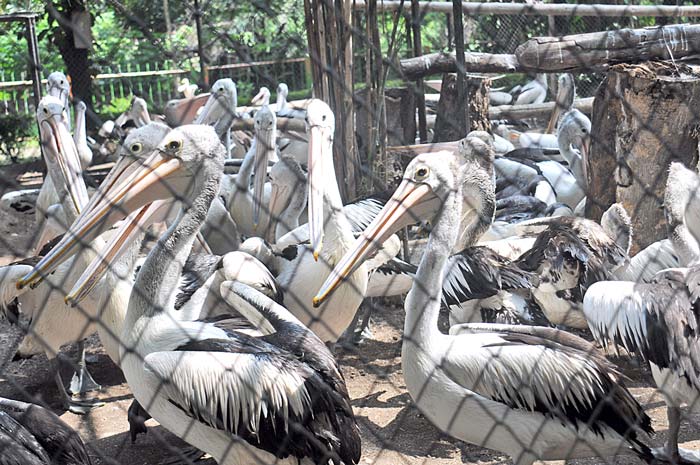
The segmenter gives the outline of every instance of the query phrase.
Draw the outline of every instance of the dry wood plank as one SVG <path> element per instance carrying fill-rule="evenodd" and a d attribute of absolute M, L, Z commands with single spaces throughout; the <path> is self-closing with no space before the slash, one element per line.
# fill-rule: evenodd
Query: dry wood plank
<path fill-rule="evenodd" d="M 491 120 L 511 119 L 540 118 L 544 118 L 549 117 L 555 106 L 555 102 L 547 102 L 540 104 L 516 105 L 505 105 L 489 108 L 488 115 Z M 592 110 L 594 97 L 576 99 L 573 106 L 589 116 Z"/>
<path fill-rule="evenodd" d="M 451 53 L 441 53 L 433 53 L 417 57 L 400 60 L 400 70 L 407 79 L 413 80 L 427 76 L 457 71 L 457 64 L 455 55 Z M 521 70 L 515 55 L 507 54 L 495 54 L 471 52 L 465 52 L 465 67 L 468 72 L 497 73 L 506 73 L 517 72 Z"/>

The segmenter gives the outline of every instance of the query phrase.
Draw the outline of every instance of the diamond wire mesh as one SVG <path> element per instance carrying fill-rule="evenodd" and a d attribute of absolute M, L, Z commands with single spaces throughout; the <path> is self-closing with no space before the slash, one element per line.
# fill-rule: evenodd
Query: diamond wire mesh
<path fill-rule="evenodd" d="M 507 197 L 541 195 L 534 188 L 559 182 L 541 179 L 545 168 L 521 168 L 510 178 L 503 158 L 493 161 L 481 134 L 472 134 L 439 163 L 425 156 L 407 166 L 405 177 L 440 182 L 439 202 L 429 211 L 411 212 L 412 227 L 400 230 L 410 245 L 399 262 L 347 282 L 335 304 L 317 311 L 308 303 L 318 289 L 305 289 L 307 280 L 317 287 L 354 241 L 332 206 L 325 207 L 326 248 L 343 245 L 336 254 L 322 254 L 315 263 L 305 242 L 258 256 L 276 277 L 232 259 L 207 258 L 196 239 L 187 277 L 173 277 L 186 251 L 162 225 L 143 230 L 121 258 L 109 261 L 106 277 L 92 295 L 72 309 L 63 299 L 93 258 L 105 253 L 99 240 L 80 242 L 85 251 L 7 306 L 6 315 L 27 332 L 18 353 L 24 355 L 46 354 L 50 360 L 11 361 L 22 333 L 5 324 L 2 395 L 24 398 L 61 412 L 61 398 L 52 379 L 54 364 L 81 358 L 73 347 L 60 355 L 61 347 L 89 335 L 87 364 L 104 389 L 88 396 L 108 403 L 84 417 L 62 416 L 83 435 L 95 463 L 157 463 L 168 456 L 190 464 L 196 455 L 166 430 L 174 429 L 219 459 L 247 442 L 262 450 L 250 463 L 284 462 L 288 454 L 315 452 L 320 463 L 332 435 L 351 443 L 353 427 L 337 425 L 342 402 L 352 405 L 363 444 L 363 460 L 382 463 L 529 462 L 539 458 L 577 459 L 578 454 L 628 464 L 629 444 L 648 460 L 647 446 L 662 446 L 664 434 L 649 436 L 644 409 L 654 408 L 657 393 L 668 391 L 670 405 L 689 403 L 683 413 L 692 412 L 697 384 L 696 298 L 693 238 L 696 178 L 683 171 L 666 186 L 666 168 L 647 173 L 616 145 L 642 151 L 645 133 L 657 142 L 664 163 L 677 158 L 696 168 L 698 113 L 691 101 L 677 105 L 678 127 L 696 128 L 683 134 L 695 142 L 695 153 L 678 153 L 680 145 L 658 121 L 669 122 L 666 108 L 641 109 L 598 86 L 606 75 L 589 73 L 576 75 L 577 95 L 612 99 L 598 111 L 619 117 L 619 125 L 611 128 L 592 120 L 592 155 L 603 152 L 605 129 L 626 139 L 614 145 L 616 184 L 641 184 L 647 193 L 628 211 L 633 220 L 653 201 L 663 206 L 674 250 L 661 244 L 641 266 L 651 284 L 638 284 L 634 296 L 616 303 L 614 296 L 628 289 L 613 283 L 606 293 L 591 293 L 589 311 L 602 322 L 587 324 L 596 337 L 620 344 L 625 349 L 597 348 L 588 328 L 575 329 L 585 294 L 597 281 L 609 281 L 631 267 L 625 242 L 631 234 L 624 214 L 613 212 L 599 225 L 578 220 L 555 220 L 522 257 L 503 258 L 473 247 L 445 261 L 446 250 L 459 251 L 495 220 L 507 219 Z M 113 133 L 117 153 L 139 166 L 154 149 L 187 165 L 188 179 L 162 178 L 161 196 L 175 199 L 157 215 L 168 223 L 205 220 L 196 214 L 203 203 L 211 203 L 203 239 L 221 256 L 230 250 L 231 235 L 263 235 L 268 241 L 304 223 L 306 197 L 320 187 L 308 187 L 304 127 L 280 132 L 282 151 L 300 149 L 297 159 L 285 157 L 270 168 L 267 179 L 290 198 L 274 229 L 267 226 L 273 205 L 261 204 L 263 222 L 252 224 L 252 172 L 263 167 L 254 163 L 251 133 L 257 130 L 258 148 L 266 149 L 262 114 L 233 113 L 229 104 L 215 128 L 224 143 L 227 136 L 220 126 L 235 118 L 239 125 L 231 135 L 232 145 L 251 155 L 239 166 L 231 161 L 221 170 L 223 148 L 189 130 L 133 129 Z M 465 16 L 465 38 L 469 52 L 510 53 L 530 36 L 574 33 L 652 25 L 637 18 L 556 18 L 552 24 L 537 16 Z M 254 282 L 264 292 L 284 291 L 283 305 L 325 339 L 335 340 L 354 314 L 365 323 L 374 318 L 373 334 L 357 345 L 354 334 L 328 352 L 317 340 L 273 323 L 277 336 L 242 336 L 239 321 L 220 317 L 231 313 L 229 296 L 248 318 L 251 306 L 219 286 L 222 281 Z M 154 390 L 179 417 L 130 445 L 125 413 L 130 404 L 129 387 L 114 363 L 120 360 L 128 366 L 149 363 Z M 232 78 L 248 99 L 263 85 L 273 88 L 284 79 L 301 89 L 311 80 L 307 67 L 267 64 L 241 71 L 234 67 L 211 70 L 209 80 Z M 205 18 L 209 64 L 260 61 L 250 49 L 239 50 L 242 31 L 226 30 L 227 15 Z M 7 253 L 19 258 L 33 254 L 10 234 L 40 231 L 47 226 L 32 223 L 32 213 L 46 207 L 24 198 L 4 206 L 9 231 L 2 243 Z M 391 145 L 408 145 L 416 140 L 416 123 L 394 118 L 407 98 L 412 112 L 415 97 L 410 89 L 386 101 L 386 123 L 410 125 L 387 133 Z M 156 108 L 164 107 L 168 94 L 176 95 L 172 76 L 133 81 L 117 95 L 140 95 Z M 170 307 L 161 320 L 125 334 L 121 329 L 130 293 L 133 307 L 144 301 L 151 308 Z M 367 51 L 375 46 L 359 13 L 350 29 L 358 49 L 354 66 L 356 83 L 368 76 Z M 474 319 L 510 323 L 545 323 L 549 329 L 463 327 L 460 340 L 434 334 Z M 427 274 L 431 260 L 447 266 L 446 279 L 458 302 L 474 296 L 472 303 L 448 309 L 434 277 Z M 388 199 L 386 194 L 346 212 L 358 234 Z M 383 58 L 390 79 L 401 75 L 388 51 L 394 17 L 384 13 L 379 24 Z M 376 186 L 390 180 L 389 158 L 368 157 L 360 169 Z M 174 49 L 156 41 L 150 44 L 173 64 L 196 59 L 196 43 Z M 255 21 L 293 15 L 304 9 L 254 5 Z M 106 3 L 148 38 L 152 26 L 114 1 Z M 230 443 L 219 446 L 195 437 L 204 424 L 227 432 Z M 383 113 L 367 106 L 368 97 L 353 94 L 356 111 L 377 126 Z M 345 381 L 334 377 L 312 354 L 335 354 Z M 52 200 L 62 204 L 53 227 L 64 230 L 72 222 L 66 197 Z M 464 234 L 453 247 L 438 241 L 451 224 Z M 450 48 L 446 20 L 442 39 L 428 27 L 429 45 Z M 165 408 L 140 391 L 141 413 Z M 404 332 L 404 320 L 428 320 L 429 329 Z M 106 185 L 103 171 L 84 174 L 100 192 Z M 409 37 L 396 39 L 397 58 L 410 55 Z M 161 264 L 137 261 L 154 248 L 160 250 Z M 565 157 L 563 175 L 576 178 L 576 160 Z M 11 289 L 19 277 L 7 266 L 1 283 Z M 420 276 L 406 299 L 405 271 Z M 172 361 L 152 357 L 153 345 L 174 354 Z M 190 322 L 200 317 L 214 317 L 217 330 Z M 663 408 L 655 406 L 653 427 L 664 428 Z M 381 295 L 388 283 L 404 289 L 395 298 Z M 162 295 L 153 283 L 179 286 L 174 294 Z M 662 379 L 654 367 L 663 367 L 683 377 Z M 589 178 L 612 178 L 589 163 Z M 97 86 L 95 101 L 107 102 L 105 86 Z M 228 357 L 209 356 L 215 340 Z M 300 403 L 298 408 L 280 406 L 280 396 Z M 681 440 L 692 439 L 695 431 L 685 424 Z M 616 335 L 607 319 L 628 327 Z M 208 179 L 214 186 L 221 177 L 222 188 L 201 189 Z M 286 392 L 260 391 L 284 383 Z M 77 366 L 59 368 L 64 380 Z M 53 141 L 40 141 L 48 158 Z M 608 204 L 595 196 L 590 199 L 603 210 Z M 532 119 L 529 127 L 540 128 L 547 121 Z M 195 10 L 185 4 L 185 18 L 192 19 Z M 266 62 L 289 56 L 282 49 Z M 290 420 L 274 417 L 287 407 Z M 656 270 L 689 266 L 655 276 Z M 108 54 L 117 54 L 120 42 L 114 41 Z M 333 82 L 349 92 L 336 73 Z M 330 389 L 342 399 L 324 397 Z M 522 75 L 501 82 L 523 82 Z M 346 398 L 336 382 L 348 386 Z M 514 312 L 520 299 L 528 306 Z M 126 27 L 121 40 L 130 40 Z"/>

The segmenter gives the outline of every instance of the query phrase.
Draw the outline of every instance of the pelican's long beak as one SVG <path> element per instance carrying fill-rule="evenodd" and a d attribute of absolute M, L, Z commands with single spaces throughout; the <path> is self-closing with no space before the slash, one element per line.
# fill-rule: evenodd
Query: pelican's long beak
<path fill-rule="evenodd" d="M 134 167 L 130 164 L 114 167 L 121 171 L 108 179 L 109 183 L 95 195 L 94 201 L 85 209 L 59 243 L 35 266 L 34 270 L 18 281 L 17 285 L 20 289 L 27 285 L 31 285 L 50 273 L 73 254 L 76 248 L 91 241 L 127 214 L 157 200 L 172 198 L 174 192 L 186 192 L 192 182 L 189 175 L 182 172 L 182 161 L 157 149 L 144 160 L 138 160 L 140 166 Z"/>
<path fill-rule="evenodd" d="M 275 243 L 275 232 L 280 216 L 287 206 L 288 202 L 288 194 L 289 188 L 285 186 L 281 186 L 277 184 L 271 184 L 271 193 L 269 203 L 269 220 L 265 237 L 269 243 Z"/>
<path fill-rule="evenodd" d="M 330 127 L 316 126 L 309 127 L 308 156 L 308 213 L 309 235 L 314 257 L 317 261 L 323 245 L 324 225 L 324 197 L 325 185 L 328 181 L 326 171 L 326 164 L 331 156 L 333 135 Z"/>
<path fill-rule="evenodd" d="M 251 105 L 262 105 L 265 93 L 262 87 L 257 94 L 250 100 Z"/>
<path fill-rule="evenodd" d="M 555 105 L 553 110 L 545 132 L 547 134 L 552 134 L 555 132 L 556 124 L 558 121 L 561 114 L 564 109 L 561 103 L 555 100 Z"/>
<path fill-rule="evenodd" d="M 57 186 L 65 186 L 66 192 L 78 214 L 87 206 L 89 199 L 85 184 L 80 175 L 81 170 L 80 161 L 75 144 L 66 126 L 63 122 L 63 113 L 51 115 L 41 120 L 39 125 L 41 142 L 44 149 L 44 153 L 52 171 L 59 172 L 63 181 Z"/>
<path fill-rule="evenodd" d="M 356 241 L 352 248 L 342 257 L 313 299 L 313 306 L 318 306 L 324 302 L 338 286 L 366 260 L 372 256 L 391 235 L 409 225 L 416 223 L 421 219 L 433 217 L 440 208 L 441 204 L 440 199 L 427 184 L 417 183 L 408 179 L 404 179 L 390 199 L 378 215 Z"/>
<path fill-rule="evenodd" d="M 172 200 L 159 200 L 146 205 L 132 213 L 126 218 L 107 244 L 99 256 L 95 258 L 76 282 L 70 292 L 65 298 L 66 303 L 75 306 L 83 300 L 94 288 L 107 271 L 110 265 L 125 252 L 127 248 L 143 230 L 152 224 L 165 221 L 171 216 L 172 210 L 176 206 Z"/>
<path fill-rule="evenodd" d="M 582 138 L 581 147 L 580 149 L 581 153 L 581 157 L 582 169 L 585 183 L 588 184 L 589 180 L 588 179 L 588 164 L 589 156 L 590 152 L 591 138 L 590 134 L 588 134 Z"/>
<path fill-rule="evenodd" d="M 260 219 L 260 213 L 264 196 L 264 188 L 267 177 L 268 160 L 275 149 L 275 127 L 276 122 L 273 114 L 272 117 L 272 123 L 271 127 L 260 128 L 256 130 L 256 137 L 258 141 L 255 154 L 253 193 L 253 221 L 254 227 L 257 227 Z"/>

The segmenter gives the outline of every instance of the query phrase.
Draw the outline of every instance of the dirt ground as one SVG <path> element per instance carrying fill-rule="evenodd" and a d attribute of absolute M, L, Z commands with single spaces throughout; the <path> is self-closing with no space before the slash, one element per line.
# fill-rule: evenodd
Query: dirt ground
<path fill-rule="evenodd" d="M 386 306 L 378 305 L 373 320 L 374 338 L 366 341 L 356 350 L 339 349 L 338 357 L 353 401 L 353 406 L 361 427 L 363 444 L 362 464 L 371 465 L 427 464 L 444 465 L 464 463 L 496 464 L 511 462 L 508 458 L 500 454 L 446 437 L 428 422 L 415 408 L 405 388 L 401 367 L 401 329 L 403 325 L 403 307 L 395 302 Z M 130 465 L 161 464 L 178 457 L 177 453 L 185 444 L 150 420 L 151 428 L 147 436 L 140 436 L 135 445 L 130 442 L 126 412 L 132 398 L 121 372 L 104 353 L 96 335 L 89 339 L 89 369 L 103 388 L 97 395 L 106 404 L 83 417 L 62 411 L 45 355 L 9 363 L 4 371 L 0 371 L 0 395 L 25 400 L 33 399 L 49 406 L 69 424 L 78 430 L 90 449 L 95 464 L 117 464 Z M 652 385 L 648 371 L 635 361 L 624 358 L 613 358 L 630 379 L 627 384 L 652 418 L 657 434 L 653 440 L 656 445 L 662 445 L 667 428 L 664 404 Z M 34 220 L 32 211 L 20 212 L 0 208 L 0 264 L 8 263 L 12 258 L 23 256 L 28 248 Z M 681 446 L 700 450 L 699 416 L 688 416 L 681 425 Z M 3 321 L 0 325 L 0 360 L 6 360 L 13 348 L 12 341 L 16 340 L 17 330 Z M 11 167 L 0 169 L 0 179 L 5 179 L 4 189 L 13 188 L 13 179 L 23 170 Z M 614 461 L 621 464 L 640 463 L 636 458 L 624 457 Z M 570 461 L 577 464 L 601 463 L 600 459 Z M 75 347 L 67 347 L 65 351 L 68 356 L 75 356 Z M 215 461 L 205 459 L 196 463 L 210 465 Z"/>

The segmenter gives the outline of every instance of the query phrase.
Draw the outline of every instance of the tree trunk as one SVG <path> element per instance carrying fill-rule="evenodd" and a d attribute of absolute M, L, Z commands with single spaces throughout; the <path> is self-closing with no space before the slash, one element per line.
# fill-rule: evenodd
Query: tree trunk
<path fill-rule="evenodd" d="M 356 196 L 356 186 L 360 167 L 358 155 L 355 145 L 355 132 L 353 95 L 352 91 L 353 85 L 352 28 L 351 18 L 352 3 L 339 0 L 305 0 L 305 18 L 309 51 L 312 64 L 313 84 L 313 96 L 325 101 L 334 112 L 336 125 L 334 144 L 334 164 L 340 190 L 344 202 Z"/>
<path fill-rule="evenodd" d="M 71 80 L 71 92 L 74 100 L 81 100 L 88 106 L 88 115 L 94 115 L 92 104 L 92 77 L 90 73 L 89 49 L 76 49 L 71 19 L 73 12 L 87 11 L 82 2 L 75 1 L 63 1 L 57 3 L 47 2 L 46 8 L 50 16 L 57 23 L 53 29 L 53 41 L 59 50 Z M 87 117 L 86 122 L 89 128 L 93 128 L 97 125 L 95 119 Z M 60 5 L 60 11 L 56 6 Z"/>
<path fill-rule="evenodd" d="M 437 116 L 434 131 L 433 143 L 459 140 L 465 137 L 467 133 L 473 130 L 489 130 L 490 126 L 488 114 L 489 106 L 488 91 L 490 87 L 490 80 L 485 78 L 467 76 L 466 83 L 466 98 L 464 102 L 457 101 L 456 74 L 445 74 L 443 77 L 439 103 L 438 101 Z M 459 111 L 463 111 L 466 106 L 468 113 L 469 127 L 461 127 L 455 123 L 455 116 Z"/>
<path fill-rule="evenodd" d="M 667 236 L 663 205 L 668 166 L 673 161 L 678 161 L 693 169 L 697 168 L 700 118 L 694 102 L 700 101 L 700 76 L 692 74 L 689 68 L 681 65 L 680 70 L 669 64 L 651 62 L 638 65 L 619 65 L 611 68 L 597 93 L 593 109 L 592 145 L 587 165 L 589 195 L 586 207 L 586 217 L 598 220 L 604 211 L 614 202 L 621 202 L 631 215 L 633 224 L 633 253 Z"/>

